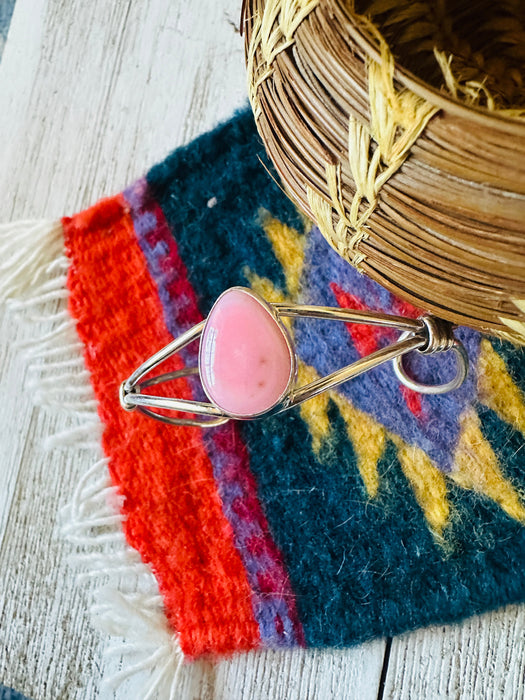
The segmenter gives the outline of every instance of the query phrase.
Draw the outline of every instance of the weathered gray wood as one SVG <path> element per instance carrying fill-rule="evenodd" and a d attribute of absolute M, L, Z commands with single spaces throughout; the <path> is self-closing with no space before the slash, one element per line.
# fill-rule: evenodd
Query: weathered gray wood
<path fill-rule="evenodd" d="M 9 38 L 0 67 L 0 220 L 29 217 L 55 217 L 74 212 L 123 187 L 174 148 L 227 117 L 245 102 L 242 44 L 235 30 L 241 0 L 203 0 L 198 6 L 178 0 L 114 1 L 17 0 Z M 13 319 L 3 318 L 0 327 L 0 447 L 0 682 L 15 686 L 36 700 L 63 698 L 96 698 L 101 672 L 101 651 L 107 639 L 90 628 L 82 595 L 76 590 L 67 560 L 69 547 L 55 534 L 57 509 L 70 498 L 74 484 L 97 457 L 89 451 L 41 453 L 42 438 L 71 424 L 68 415 L 51 416 L 33 407 L 30 390 L 24 387 L 25 364 L 12 342 L 35 334 Z M 437 697 L 442 688 L 453 697 L 498 697 L 498 689 L 520 697 L 523 668 L 523 609 L 513 609 L 495 616 L 485 616 L 463 626 L 422 631 L 394 640 L 384 697 Z M 376 698 L 382 666 L 384 643 L 380 641 L 347 651 L 251 654 L 214 664 L 203 663 L 183 668 L 180 697 L 224 700 Z M 122 698 L 136 698 L 139 686 L 130 680 L 117 695 Z M 467 689 L 455 695 L 459 676 L 470 679 Z M 466 644 L 473 633 L 478 643 Z"/>
<path fill-rule="evenodd" d="M 434 700 L 466 700 L 482 698 L 486 700 L 519 700 L 525 697 L 525 608 L 521 606 L 510 606 L 506 609 L 471 618 L 460 625 L 432 627 L 393 639 L 384 697 L 399 700 L 426 698 Z"/>
<path fill-rule="evenodd" d="M 269 652 L 241 656 L 221 664 L 217 670 L 214 700 L 241 700 L 271 698 L 277 700 L 348 700 L 352 698 L 361 700 L 376 699 L 384 652 L 384 644 L 381 639 L 349 650 L 299 651 L 284 653 Z"/>

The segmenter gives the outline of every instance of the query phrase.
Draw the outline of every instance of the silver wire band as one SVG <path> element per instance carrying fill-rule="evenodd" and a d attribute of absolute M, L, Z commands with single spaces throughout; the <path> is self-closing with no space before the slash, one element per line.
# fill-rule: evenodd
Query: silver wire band
<path fill-rule="evenodd" d="M 423 325 L 421 319 L 413 319 L 400 316 L 384 314 L 378 312 L 366 311 L 359 311 L 336 307 L 328 307 L 309 305 L 274 303 L 272 305 L 279 315 L 292 318 L 297 317 L 313 318 L 327 320 L 336 320 L 351 323 L 372 325 L 392 328 L 402 331 L 410 331 L 415 333 L 421 330 Z"/>
<path fill-rule="evenodd" d="M 300 387 L 292 386 L 280 405 L 263 415 L 279 413 L 312 398 L 392 359 L 395 373 L 400 382 L 419 393 L 438 394 L 454 390 L 462 384 L 468 372 L 468 357 L 462 344 L 454 337 L 452 324 L 430 316 L 414 319 L 372 312 L 330 307 L 277 303 L 270 305 L 278 317 L 300 317 L 339 321 L 393 328 L 403 332 L 396 342 L 326 376 Z M 192 367 L 160 375 L 141 381 L 150 372 L 169 357 L 200 337 L 206 324 L 204 320 L 180 336 L 143 363 L 120 387 L 120 403 L 125 410 L 138 410 L 149 416 L 170 424 L 212 427 L 226 422 L 233 417 L 212 403 L 157 396 L 141 393 L 143 389 L 171 380 L 198 374 L 198 368 Z M 456 375 L 448 382 L 438 385 L 423 384 L 407 376 L 401 360 L 406 353 L 417 350 L 426 354 L 450 350 L 454 350 L 458 361 Z M 156 411 L 165 410 L 202 417 L 190 418 L 168 417 Z"/>
<path fill-rule="evenodd" d="M 157 366 L 174 354 L 181 350 L 202 334 L 206 322 L 204 319 L 153 355 L 141 365 L 132 374 L 123 384 L 123 393 L 126 400 L 129 393 L 139 384 L 141 379 Z M 155 383 L 160 383 L 160 380 Z"/>
<path fill-rule="evenodd" d="M 358 360 L 352 364 L 333 373 L 312 382 L 296 390 L 292 390 L 290 401 L 281 410 L 295 406 L 343 383 L 380 365 L 403 355 L 424 345 L 425 339 L 413 335 L 409 338 L 399 340 L 395 343 Z"/>
<path fill-rule="evenodd" d="M 172 398 L 147 395 L 139 393 L 145 388 L 180 378 L 200 374 L 196 366 L 158 375 L 132 387 L 131 391 L 125 389 L 127 382 L 122 383 L 120 389 L 120 403 L 125 410 L 130 411 L 137 409 L 143 414 L 169 424 L 203 427 L 215 427 L 227 422 L 230 418 L 224 415 L 221 410 L 211 404 Z M 210 417 L 206 420 L 185 418 L 172 418 L 156 412 L 153 408 L 196 414 Z M 138 370 L 142 370 L 142 365 Z"/>

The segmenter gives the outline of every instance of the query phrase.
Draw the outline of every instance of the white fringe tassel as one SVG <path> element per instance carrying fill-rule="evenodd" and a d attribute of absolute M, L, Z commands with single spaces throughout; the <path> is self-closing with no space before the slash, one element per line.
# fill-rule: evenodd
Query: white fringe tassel
<path fill-rule="evenodd" d="M 63 256 L 63 242 L 62 225 L 60 221 L 51 222 L 47 221 L 22 221 L 8 224 L 0 224 L 0 300 L 22 295 L 34 286 L 44 277 L 48 278 L 57 260 Z"/>
<path fill-rule="evenodd" d="M 94 593 L 90 608 L 93 624 L 115 639 L 105 650 L 106 666 L 111 666 L 113 657 L 122 658 L 122 668 L 104 679 L 102 692 L 110 692 L 132 677 L 146 675 L 143 687 L 133 690 L 137 697 L 151 700 L 155 698 L 177 700 L 183 655 L 175 635 L 168 625 L 155 578 L 136 552 L 127 545 L 123 534 L 121 517 L 118 512 L 120 500 L 118 492 L 109 482 L 107 458 L 102 458 L 86 473 L 76 489 L 71 502 L 62 512 L 62 534 L 78 549 L 74 560 L 79 584 L 94 581 L 100 584 Z"/>
<path fill-rule="evenodd" d="M 83 347 L 77 337 L 74 322 L 68 317 L 66 280 L 68 261 L 64 254 L 61 222 L 25 221 L 0 225 L 0 302 L 34 322 L 51 321 L 52 329 L 23 346 L 29 363 L 28 374 L 36 404 L 55 410 L 66 410 L 76 424 L 64 432 L 49 437 L 44 446 L 51 448 L 64 446 L 95 451 L 100 457 L 80 481 L 69 504 L 61 513 L 61 532 L 76 549 L 73 559 L 79 585 L 86 582 L 93 591 L 90 610 L 94 626 L 115 638 L 104 652 L 106 668 L 115 667 L 115 657 L 121 660 L 118 671 L 104 678 L 102 692 L 110 692 L 132 677 L 144 679 L 142 688 L 133 687 L 133 696 L 146 700 L 177 700 L 180 695 L 180 677 L 183 655 L 175 635 L 168 625 L 155 578 L 136 552 L 127 545 L 123 532 L 120 511 L 121 498 L 109 479 L 107 459 L 100 456 L 101 425 L 98 417 L 96 403 L 82 357 Z"/>

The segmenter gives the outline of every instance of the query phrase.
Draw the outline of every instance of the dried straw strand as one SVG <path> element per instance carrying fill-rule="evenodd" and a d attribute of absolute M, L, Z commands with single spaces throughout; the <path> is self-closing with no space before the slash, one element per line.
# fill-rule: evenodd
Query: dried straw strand
<path fill-rule="evenodd" d="M 474 8 L 465 0 L 414 3 L 408 0 L 382 0 L 355 3 L 348 0 L 246 0 L 243 12 L 250 94 L 258 129 L 291 197 L 318 225 L 333 247 L 357 268 L 401 296 L 443 317 L 525 343 L 525 258 L 523 223 L 525 216 L 525 123 L 520 120 L 525 102 L 521 81 L 525 59 L 524 11 L 516 0 L 495 3 L 482 0 Z M 498 82 L 502 69 L 494 53 L 504 60 L 508 80 Z M 414 75 L 399 66 L 407 56 L 412 59 Z M 489 49 L 480 56 L 479 31 Z"/>

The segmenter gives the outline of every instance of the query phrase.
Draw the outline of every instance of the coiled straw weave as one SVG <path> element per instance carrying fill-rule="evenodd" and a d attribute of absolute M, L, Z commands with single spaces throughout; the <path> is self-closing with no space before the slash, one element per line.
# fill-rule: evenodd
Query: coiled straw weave
<path fill-rule="evenodd" d="M 444 318 L 525 344 L 525 30 L 525 5 L 517 0 L 412 2 L 408 0 L 378 0 L 374 2 L 343 0 L 245 0 L 242 12 L 250 99 L 260 134 L 290 196 L 318 226 L 334 248 L 361 271 L 405 299 Z"/>

